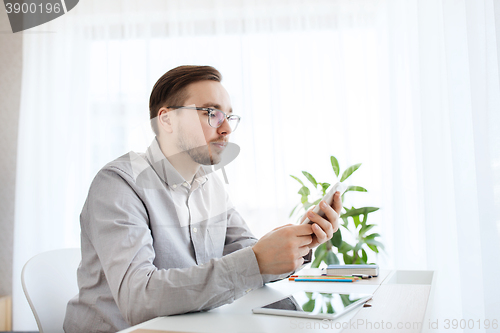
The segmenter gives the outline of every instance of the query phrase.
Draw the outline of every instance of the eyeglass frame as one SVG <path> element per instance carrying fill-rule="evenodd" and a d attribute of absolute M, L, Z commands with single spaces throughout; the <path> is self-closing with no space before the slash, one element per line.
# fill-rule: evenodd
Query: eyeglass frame
<path fill-rule="evenodd" d="M 238 126 L 240 121 L 241 121 L 241 117 L 237 115 L 231 114 L 227 115 L 222 111 L 218 109 L 212 108 L 201 107 L 185 106 L 168 106 L 167 109 L 190 109 L 200 111 L 205 111 L 209 112 L 209 115 L 214 112 L 216 111 L 220 112 L 225 115 L 225 120 L 229 121 L 231 117 L 236 117 L 237 121 L 235 127 L 234 125 L 234 130 L 232 127 L 230 132 L 234 132 Z M 217 127 L 213 126 L 210 122 L 210 118 L 208 118 L 208 125 L 214 128 L 218 128 L 221 127 L 224 122 L 224 121 L 218 126 Z"/>

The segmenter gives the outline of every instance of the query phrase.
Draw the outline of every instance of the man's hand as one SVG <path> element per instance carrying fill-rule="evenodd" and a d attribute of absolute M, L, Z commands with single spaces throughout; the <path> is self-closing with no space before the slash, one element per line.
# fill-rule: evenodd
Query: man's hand
<path fill-rule="evenodd" d="M 323 199 L 319 204 L 321 209 L 325 214 L 325 218 L 323 218 L 317 214 L 312 212 L 313 207 L 305 214 L 301 220 L 301 223 L 307 216 L 312 223 L 312 230 L 314 234 L 312 237 L 312 241 L 309 246 L 311 249 L 331 239 L 333 235 L 339 228 L 339 218 L 342 208 L 342 204 L 340 192 L 334 194 L 332 206 L 329 206 Z"/>
<path fill-rule="evenodd" d="M 261 274 L 280 274 L 292 272 L 302 265 L 304 261 L 303 257 L 309 253 L 313 230 L 311 225 L 307 224 L 305 225 L 286 225 L 275 229 L 262 237 L 252 248 L 256 256 Z"/>

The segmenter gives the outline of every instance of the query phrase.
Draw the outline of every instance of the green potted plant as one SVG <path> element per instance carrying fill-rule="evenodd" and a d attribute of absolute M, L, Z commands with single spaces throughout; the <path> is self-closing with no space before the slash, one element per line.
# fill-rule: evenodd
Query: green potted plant
<path fill-rule="evenodd" d="M 370 233 L 377 224 L 368 224 L 368 215 L 380 209 L 376 207 L 363 207 L 359 208 L 343 206 L 342 211 L 340 216 L 343 221 L 340 225 L 341 226 L 333 236 L 331 240 L 317 247 L 311 267 L 316 268 L 324 261 L 327 265 L 340 263 L 339 257 L 341 257 L 344 264 L 368 264 L 368 252 L 379 253 L 380 249 L 384 249 L 383 245 L 379 240 L 381 234 L 375 233 Z M 331 184 L 318 182 L 309 172 L 301 171 L 311 185 L 307 185 L 299 178 L 293 175 L 289 175 L 300 183 L 301 187 L 298 192 L 301 197 L 300 201 L 292 210 L 289 217 L 295 220 L 299 220 L 307 210 L 321 201 L 321 199 L 326 193 Z M 340 182 L 347 180 L 361 165 L 361 163 L 350 166 L 343 171 Z M 340 169 L 338 161 L 334 156 L 330 156 L 331 165 L 337 178 L 340 173 Z M 343 204 L 346 193 L 354 191 L 361 192 L 367 192 L 366 189 L 360 186 L 348 186 L 342 197 Z M 351 233 L 355 243 L 351 244 L 342 239 L 342 231 Z"/>

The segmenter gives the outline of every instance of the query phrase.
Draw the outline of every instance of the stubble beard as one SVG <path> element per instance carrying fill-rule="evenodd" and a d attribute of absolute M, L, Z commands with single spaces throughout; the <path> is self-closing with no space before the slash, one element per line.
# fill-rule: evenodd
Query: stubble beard
<path fill-rule="evenodd" d="M 191 157 L 193 161 L 199 164 L 206 165 L 215 165 L 221 161 L 221 155 L 213 151 L 209 148 L 210 143 L 205 144 L 207 145 L 192 147 L 194 144 L 189 142 L 189 138 L 185 135 L 180 135 L 178 142 L 178 146 L 182 153 L 187 153 Z"/>

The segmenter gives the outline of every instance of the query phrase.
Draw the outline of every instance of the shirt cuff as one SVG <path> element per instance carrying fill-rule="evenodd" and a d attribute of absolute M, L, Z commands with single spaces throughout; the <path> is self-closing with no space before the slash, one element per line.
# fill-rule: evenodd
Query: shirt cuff
<path fill-rule="evenodd" d="M 229 262 L 231 275 L 232 277 L 234 289 L 234 299 L 238 299 L 254 289 L 262 287 L 264 282 L 262 278 L 256 257 L 251 247 L 247 247 L 225 256 Z"/>
<path fill-rule="evenodd" d="M 303 257 L 304 259 L 304 263 L 296 270 L 292 272 L 278 275 L 266 274 L 262 275 L 262 278 L 265 284 L 266 283 L 275 282 L 289 277 L 296 272 L 299 271 L 304 268 L 307 264 L 311 262 L 312 258 L 312 251 L 311 249 L 307 255 Z"/>
<path fill-rule="evenodd" d="M 262 278 L 265 284 L 267 283 L 274 282 L 281 280 L 290 276 L 294 273 L 292 272 L 288 273 L 286 273 L 278 275 L 270 274 L 264 274 L 263 273 Z"/>

